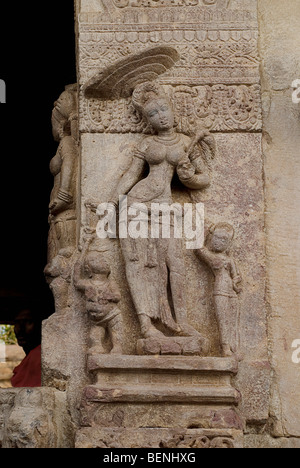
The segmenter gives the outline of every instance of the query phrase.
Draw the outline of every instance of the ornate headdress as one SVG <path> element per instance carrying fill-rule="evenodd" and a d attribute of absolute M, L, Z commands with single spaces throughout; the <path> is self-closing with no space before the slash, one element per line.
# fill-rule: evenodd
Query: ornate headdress
<path fill-rule="evenodd" d="M 166 94 L 161 86 L 154 82 L 147 81 L 147 82 L 141 84 L 136 87 L 133 93 L 132 98 L 132 102 L 134 106 L 138 111 L 142 113 L 146 105 L 151 101 L 155 99 L 161 98 L 168 99 Z"/>
<path fill-rule="evenodd" d="M 54 108 L 52 112 L 52 119 L 53 135 L 55 140 L 59 142 L 65 135 L 65 133 L 70 134 L 72 121 L 78 120 L 77 99 L 77 84 L 73 84 L 65 87 L 65 91 L 61 94 L 59 98 L 54 104 Z"/>

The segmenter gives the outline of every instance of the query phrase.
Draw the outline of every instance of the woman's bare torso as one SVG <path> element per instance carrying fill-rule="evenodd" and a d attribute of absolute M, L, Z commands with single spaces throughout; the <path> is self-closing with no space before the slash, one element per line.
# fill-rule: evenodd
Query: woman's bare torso
<path fill-rule="evenodd" d="M 149 137 L 144 140 L 138 151 L 142 154 L 144 160 L 148 163 L 150 170 L 149 175 L 134 186 L 128 195 L 130 203 L 138 202 L 139 203 L 145 203 L 149 202 L 154 203 L 172 203 L 171 184 L 177 166 L 181 159 L 185 156 L 189 138 L 182 135 L 176 135 L 176 138 L 171 142 L 161 140 L 157 137 Z"/>

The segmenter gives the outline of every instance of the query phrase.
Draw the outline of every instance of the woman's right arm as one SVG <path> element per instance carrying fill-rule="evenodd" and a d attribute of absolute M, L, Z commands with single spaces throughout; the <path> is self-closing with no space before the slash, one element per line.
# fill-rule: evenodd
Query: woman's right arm
<path fill-rule="evenodd" d="M 120 196 L 125 195 L 139 182 L 144 171 L 146 162 L 142 155 L 144 154 L 139 150 L 135 150 L 135 153 L 131 165 L 127 171 L 123 175 L 118 185 L 109 202 L 115 204 L 113 205 L 118 205 Z"/>

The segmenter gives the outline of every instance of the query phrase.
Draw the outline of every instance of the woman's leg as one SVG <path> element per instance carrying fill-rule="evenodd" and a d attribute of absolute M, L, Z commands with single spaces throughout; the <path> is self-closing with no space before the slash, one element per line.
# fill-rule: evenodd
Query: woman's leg
<path fill-rule="evenodd" d="M 132 239 L 121 239 L 121 246 L 126 268 L 126 275 L 132 298 L 141 327 L 143 337 L 147 338 L 156 336 L 164 336 L 161 332 L 155 328 L 152 322 L 154 320 L 159 320 L 160 314 L 160 297 L 158 284 L 160 279 L 158 267 L 150 268 L 147 265 L 147 247 L 148 239 L 138 239 L 134 241 L 135 255 L 132 255 Z"/>
<path fill-rule="evenodd" d="M 185 265 L 182 240 L 171 238 L 169 241 L 167 263 L 169 270 L 171 291 L 173 302 L 176 321 L 180 328 L 182 336 L 201 336 L 192 326 L 188 324 L 187 313 L 187 303 L 186 284 L 185 277 L 186 279 Z"/>

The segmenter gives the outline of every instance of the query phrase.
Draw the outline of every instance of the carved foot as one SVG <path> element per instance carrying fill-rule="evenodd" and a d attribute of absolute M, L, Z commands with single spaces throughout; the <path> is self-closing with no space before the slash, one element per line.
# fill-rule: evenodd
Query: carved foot
<path fill-rule="evenodd" d="M 223 345 L 222 350 L 222 357 L 232 357 L 236 354 L 230 349 L 232 348 L 228 345 Z"/>
<path fill-rule="evenodd" d="M 191 337 L 203 338 L 203 336 L 196 330 L 191 326 L 188 324 L 180 324 L 180 336 Z"/>
<path fill-rule="evenodd" d="M 166 328 L 173 334 L 178 335 L 176 336 L 181 336 L 182 330 L 182 329 L 179 325 L 175 323 L 175 325 L 173 326 L 167 325 Z"/>
<path fill-rule="evenodd" d="M 91 356 L 95 356 L 103 354 L 107 354 L 105 350 L 101 345 L 98 345 L 93 347 L 88 350 L 88 355 Z"/>
<path fill-rule="evenodd" d="M 110 352 L 111 355 L 123 355 L 123 350 L 121 346 L 119 345 L 115 345 Z"/>
<path fill-rule="evenodd" d="M 146 315 L 142 314 L 139 318 L 140 318 L 141 328 L 142 335 L 144 339 L 150 338 L 154 338 L 161 339 L 165 337 L 165 335 L 153 326 L 151 319 Z"/>
<path fill-rule="evenodd" d="M 146 330 L 143 330 L 143 336 L 145 339 L 150 338 L 154 338 L 161 339 L 165 338 L 165 335 L 161 332 L 155 328 L 153 327 L 150 328 Z"/>

